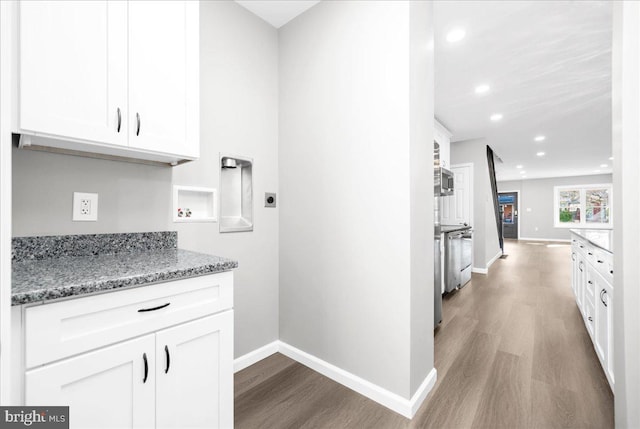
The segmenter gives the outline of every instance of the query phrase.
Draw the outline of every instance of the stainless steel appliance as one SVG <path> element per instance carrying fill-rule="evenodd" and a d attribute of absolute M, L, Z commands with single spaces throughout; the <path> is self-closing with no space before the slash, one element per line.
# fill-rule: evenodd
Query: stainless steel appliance
<path fill-rule="evenodd" d="M 445 234 L 445 292 L 450 292 L 457 288 L 462 288 L 471 278 L 472 252 L 473 247 L 472 240 L 472 232 L 470 226 L 443 226 L 442 229 Z"/>
<path fill-rule="evenodd" d="M 434 329 L 442 320 L 442 275 L 441 242 L 440 213 L 441 175 L 439 153 L 439 144 L 434 141 Z"/>
<path fill-rule="evenodd" d="M 444 168 L 440 167 L 440 195 L 444 196 L 453 195 L 454 191 L 454 176 L 452 172 Z"/>

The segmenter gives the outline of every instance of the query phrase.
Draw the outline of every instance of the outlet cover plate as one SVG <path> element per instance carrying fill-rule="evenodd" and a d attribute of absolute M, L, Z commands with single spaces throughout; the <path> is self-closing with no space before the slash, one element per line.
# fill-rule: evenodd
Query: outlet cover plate
<path fill-rule="evenodd" d="M 265 193 L 265 207 L 276 207 L 276 194 L 274 193 Z"/>
<path fill-rule="evenodd" d="M 73 202 L 72 221 L 97 221 L 98 215 L 98 193 L 88 193 L 74 192 L 73 197 Z"/>

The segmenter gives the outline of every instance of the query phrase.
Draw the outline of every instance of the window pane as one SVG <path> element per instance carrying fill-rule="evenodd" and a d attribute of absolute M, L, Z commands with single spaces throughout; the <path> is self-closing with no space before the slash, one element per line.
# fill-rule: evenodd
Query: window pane
<path fill-rule="evenodd" d="M 609 223 L 610 210 L 609 197 L 609 193 L 608 189 L 588 189 L 586 192 L 586 214 L 585 219 L 587 223 Z"/>
<path fill-rule="evenodd" d="M 559 221 L 562 223 L 580 223 L 580 190 L 564 190 L 559 192 Z"/>

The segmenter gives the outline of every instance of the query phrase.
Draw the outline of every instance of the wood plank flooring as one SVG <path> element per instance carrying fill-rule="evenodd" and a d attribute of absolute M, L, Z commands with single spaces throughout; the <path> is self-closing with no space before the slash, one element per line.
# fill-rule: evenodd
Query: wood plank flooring
<path fill-rule="evenodd" d="M 570 249 L 568 245 L 506 241 L 505 250 L 509 257 L 495 262 L 487 276 L 474 274 L 471 283 L 461 290 L 446 297 L 443 306 L 444 320 L 435 332 L 435 365 L 438 371 L 438 382 L 414 418 L 409 420 L 294 361 L 278 353 L 235 374 L 235 428 L 500 428 L 614 428 L 613 396 L 581 318 L 570 287 Z"/>

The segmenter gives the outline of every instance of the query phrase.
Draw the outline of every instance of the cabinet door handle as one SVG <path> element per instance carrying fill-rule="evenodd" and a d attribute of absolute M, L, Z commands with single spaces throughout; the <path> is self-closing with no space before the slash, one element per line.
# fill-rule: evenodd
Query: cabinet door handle
<path fill-rule="evenodd" d="M 580 245 L 580 248 L 584 248 L 584 246 L 582 245 Z"/>
<path fill-rule="evenodd" d="M 155 311 L 169 306 L 170 304 L 170 302 L 169 302 L 162 305 L 156 307 L 139 309 L 138 312 L 146 312 Z"/>
<path fill-rule="evenodd" d="M 146 353 L 143 353 L 144 370 L 144 374 L 143 383 L 146 383 L 148 376 L 148 362 Z"/>
<path fill-rule="evenodd" d="M 591 323 L 593 320 L 591 316 L 589 316 L 588 319 Z"/>
<path fill-rule="evenodd" d="M 608 305 L 606 301 L 604 299 L 604 295 L 607 293 L 606 290 L 603 289 L 600 295 L 601 301 L 605 307 L 608 307 Z"/>
<path fill-rule="evenodd" d="M 604 263 L 604 261 L 602 260 L 597 260 L 598 263 Z"/>
<path fill-rule="evenodd" d="M 120 133 L 121 127 L 121 110 L 118 106 L 117 111 L 117 132 Z"/>
<path fill-rule="evenodd" d="M 582 273 L 583 271 L 583 264 L 581 261 L 579 264 L 579 269 Z"/>
<path fill-rule="evenodd" d="M 593 256 L 593 253 L 592 252 L 588 252 L 588 255 Z"/>
<path fill-rule="evenodd" d="M 141 124 L 141 121 L 139 113 L 136 113 L 137 127 L 136 132 L 136 136 L 139 136 Z"/>
<path fill-rule="evenodd" d="M 170 366 L 170 355 L 169 350 L 167 345 L 165 345 L 165 349 L 164 347 L 166 357 L 166 361 L 165 374 L 168 373 Z"/>
<path fill-rule="evenodd" d="M 575 258 L 575 253 L 572 253 L 572 261 L 573 261 L 577 260 Z"/>
<path fill-rule="evenodd" d="M 610 274 L 613 275 L 614 271 L 613 273 L 613 270 L 610 270 Z"/>
<path fill-rule="evenodd" d="M 588 284 L 592 284 L 594 283 L 590 280 L 588 280 Z"/>

